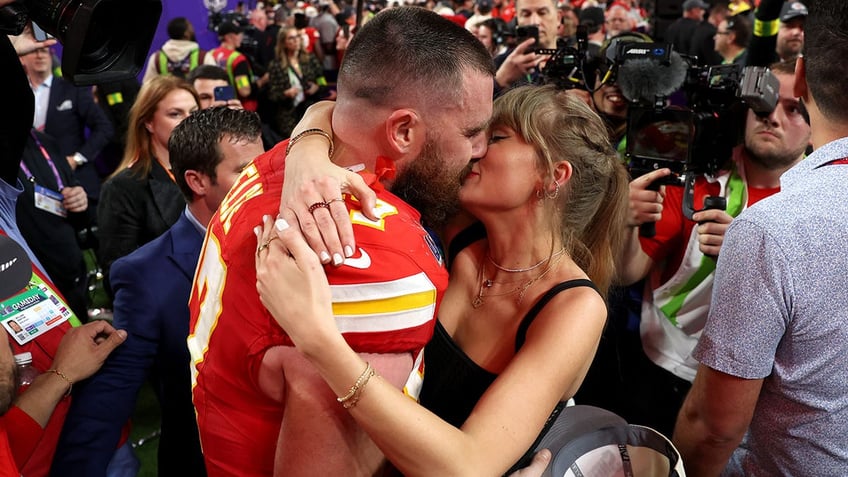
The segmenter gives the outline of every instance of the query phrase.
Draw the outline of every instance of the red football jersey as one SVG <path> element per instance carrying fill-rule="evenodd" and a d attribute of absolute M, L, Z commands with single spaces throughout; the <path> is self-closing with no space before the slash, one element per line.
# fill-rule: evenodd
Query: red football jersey
<path fill-rule="evenodd" d="M 258 371 L 266 350 L 275 346 L 290 346 L 292 342 L 261 304 L 256 288 L 255 253 L 257 245 L 253 228 L 261 224 L 263 215 L 276 215 L 281 199 L 285 142 L 258 158 L 245 169 L 211 221 L 201 255 L 190 300 L 191 322 L 188 341 L 192 359 L 193 399 L 196 409 L 202 445 L 210 475 L 271 475 L 282 415 L 282 405 L 265 395 L 258 385 Z M 353 199 L 347 201 L 357 241 L 357 252 L 340 267 L 327 267 L 337 325 L 353 348 L 359 352 L 418 353 L 432 336 L 437 308 L 448 279 L 438 250 L 421 225 L 419 213 L 375 182 L 370 186 L 377 192 L 380 221 L 372 222 L 359 212 Z"/>

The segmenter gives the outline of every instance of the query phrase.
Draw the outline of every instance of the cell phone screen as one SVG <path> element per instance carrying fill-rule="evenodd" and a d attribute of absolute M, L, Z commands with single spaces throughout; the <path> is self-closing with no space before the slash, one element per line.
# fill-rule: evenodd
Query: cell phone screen
<path fill-rule="evenodd" d="M 520 44 L 530 38 L 536 39 L 532 47 L 527 50 L 528 52 L 532 50 L 536 50 L 540 48 L 539 41 L 539 31 L 538 26 L 534 25 L 525 25 L 516 27 L 516 43 Z"/>
<path fill-rule="evenodd" d="M 215 101 L 226 101 L 235 99 L 235 91 L 233 87 L 229 85 L 225 86 L 221 86 L 215 87 L 213 93 Z"/>

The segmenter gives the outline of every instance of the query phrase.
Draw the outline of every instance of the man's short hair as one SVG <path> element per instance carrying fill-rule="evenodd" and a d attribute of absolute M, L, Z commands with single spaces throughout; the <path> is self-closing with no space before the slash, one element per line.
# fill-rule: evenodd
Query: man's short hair
<path fill-rule="evenodd" d="M 748 19 L 741 15 L 737 15 L 726 18 L 727 30 L 734 33 L 734 44 L 743 48 L 747 48 L 751 38 L 751 25 Z"/>
<path fill-rule="evenodd" d="M 186 33 L 191 26 L 191 23 L 184 17 L 176 17 L 170 21 L 167 25 L 167 33 L 169 38 L 175 40 L 181 40 L 185 39 Z"/>
<path fill-rule="evenodd" d="M 187 82 L 193 85 L 194 81 L 198 79 L 218 80 L 222 80 L 229 83 L 229 77 L 226 71 L 222 68 L 216 65 L 209 65 L 205 64 L 198 66 L 190 72 L 186 78 Z"/>
<path fill-rule="evenodd" d="M 848 123 L 848 96 L 846 96 L 844 87 L 847 70 L 845 60 L 848 56 L 848 1 L 818 0 L 809 3 L 809 14 L 805 23 L 805 38 L 803 53 L 808 88 L 819 110 L 829 119 L 842 123 Z"/>
<path fill-rule="evenodd" d="M 578 16 L 580 25 L 585 25 L 589 34 L 597 33 L 603 26 L 605 21 L 604 14 L 604 9 L 600 7 L 594 7 L 591 6 L 587 7 L 583 7 L 580 11 Z"/>
<path fill-rule="evenodd" d="M 461 95 L 464 76 L 470 71 L 477 71 L 493 77 L 495 72 L 491 56 L 481 42 L 469 31 L 431 11 L 416 7 L 398 7 L 381 11 L 362 27 L 353 38 L 342 62 L 338 77 L 338 91 L 340 97 L 348 96 L 366 100 L 375 105 L 395 104 L 417 93 L 436 91 L 441 95 L 440 100 L 458 99 Z"/>
<path fill-rule="evenodd" d="M 217 183 L 215 169 L 224 158 L 218 144 L 226 135 L 231 142 L 245 141 L 252 142 L 261 140 L 261 123 L 257 114 L 250 111 L 225 107 L 213 107 L 194 112 L 175 127 L 168 141 L 169 157 L 175 180 L 187 201 L 193 201 L 194 193 L 185 180 L 185 172 L 190 169 L 208 176 L 213 184 Z"/>

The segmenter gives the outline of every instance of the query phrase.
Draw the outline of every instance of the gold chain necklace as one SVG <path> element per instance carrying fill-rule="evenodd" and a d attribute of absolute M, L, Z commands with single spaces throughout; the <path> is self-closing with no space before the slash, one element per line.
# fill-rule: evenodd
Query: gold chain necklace
<path fill-rule="evenodd" d="M 484 290 L 490 288 L 497 283 L 490 279 L 484 279 L 484 265 L 482 262 L 479 269 L 478 278 L 479 286 L 477 295 L 473 299 L 471 303 L 473 308 L 477 309 L 485 303 L 484 297 L 508 296 L 517 293 L 516 303 L 520 305 L 529 287 L 546 276 L 556 262 L 558 258 L 564 251 L 564 249 L 551 256 L 553 258 L 548 261 L 548 266 L 537 276 L 525 281 L 520 285 L 508 291 L 499 293 L 483 294 Z M 509 283 L 517 283 L 515 282 L 506 282 Z"/>
<path fill-rule="evenodd" d="M 493 265 L 498 269 L 505 272 L 512 273 L 518 273 L 530 271 L 534 270 L 553 258 L 557 257 L 565 252 L 565 248 L 562 248 L 561 250 L 555 253 L 550 256 L 543 259 L 537 263 L 529 267 L 525 268 L 521 268 L 513 269 L 502 266 L 493 260 L 490 254 L 488 250 L 486 256 L 489 261 Z"/>

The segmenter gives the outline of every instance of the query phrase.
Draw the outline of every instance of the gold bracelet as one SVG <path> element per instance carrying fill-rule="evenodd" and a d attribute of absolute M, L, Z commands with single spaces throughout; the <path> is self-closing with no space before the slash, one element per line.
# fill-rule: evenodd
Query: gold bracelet
<path fill-rule="evenodd" d="M 311 128 L 303 131 L 291 138 L 288 143 L 285 152 L 287 157 L 290 153 L 291 149 L 299 140 L 311 135 L 320 135 L 327 139 L 329 143 L 329 149 L 328 156 L 332 158 L 334 151 L 334 143 L 331 135 L 323 130 L 318 128 Z"/>
<path fill-rule="evenodd" d="M 56 375 L 65 380 L 68 384 L 68 389 L 66 393 L 65 392 L 65 397 L 70 396 L 74 382 L 68 378 L 65 374 L 57 369 L 50 368 L 44 373 L 52 373 Z"/>
<path fill-rule="evenodd" d="M 349 409 L 355 406 L 360 399 L 362 391 L 372 376 L 376 374 L 374 368 L 366 361 L 366 368 L 350 389 L 347 394 L 341 397 L 337 397 L 337 401 L 342 404 L 345 409 Z"/>

